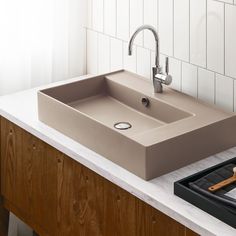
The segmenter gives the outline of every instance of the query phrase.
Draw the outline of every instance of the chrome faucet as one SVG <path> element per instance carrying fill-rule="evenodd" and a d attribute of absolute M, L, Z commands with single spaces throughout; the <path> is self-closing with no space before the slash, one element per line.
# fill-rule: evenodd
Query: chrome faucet
<path fill-rule="evenodd" d="M 149 30 L 153 33 L 155 40 L 156 48 L 155 53 L 155 67 L 152 68 L 152 72 L 153 74 L 152 76 L 153 80 L 154 92 L 157 93 L 162 93 L 163 91 L 163 85 L 161 84 L 170 85 L 172 81 L 172 77 L 173 76 L 169 75 L 169 61 L 168 57 L 166 57 L 165 68 L 165 72 L 163 72 L 161 65 L 160 67 L 160 62 L 159 43 L 159 38 L 156 30 L 153 26 L 149 25 L 143 25 L 136 30 L 132 36 L 129 42 L 128 51 L 128 55 L 132 55 L 132 49 L 134 41 L 139 32 L 143 30 Z"/>

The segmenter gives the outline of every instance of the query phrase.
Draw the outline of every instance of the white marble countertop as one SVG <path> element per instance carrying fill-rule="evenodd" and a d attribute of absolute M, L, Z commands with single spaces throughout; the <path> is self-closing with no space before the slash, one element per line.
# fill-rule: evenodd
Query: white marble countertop
<path fill-rule="evenodd" d="M 84 78 L 87 76 L 75 78 L 65 81 L 59 82 L 38 88 L 28 90 L 14 94 L 0 97 L 0 115 L 6 118 L 35 136 L 39 138 L 97 173 L 141 199 L 148 204 L 159 210 L 201 235 L 236 236 L 236 230 L 196 207 L 181 199 L 173 194 L 173 183 L 178 180 L 204 169 L 236 156 L 236 147 L 205 159 L 150 181 L 146 181 L 138 177 L 101 156 L 82 145 L 76 142 L 59 132 L 45 125 L 38 120 L 37 103 L 37 91 L 44 88 L 62 84 Z"/>

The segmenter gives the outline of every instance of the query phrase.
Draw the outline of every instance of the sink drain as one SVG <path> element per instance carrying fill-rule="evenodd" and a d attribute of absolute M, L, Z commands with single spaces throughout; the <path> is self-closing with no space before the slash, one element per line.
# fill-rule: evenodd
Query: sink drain
<path fill-rule="evenodd" d="M 114 127 L 119 130 L 126 130 L 131 128 L 132 126 L 130 123 L 126 122 L 118 122 L 114 124 Z"/>

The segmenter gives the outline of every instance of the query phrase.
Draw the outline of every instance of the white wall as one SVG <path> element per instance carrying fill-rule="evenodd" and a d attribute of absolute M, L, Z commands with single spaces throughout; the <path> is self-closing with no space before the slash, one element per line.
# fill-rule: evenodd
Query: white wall
<path fill-rule="evenodd" d="M 86 32 L 85 28 L 87 15 L 87 0 L 20 0 L 12 0 L 0 1 L 0 92 L 0 96 L 37 86 L 82 75 L 86 72 Z"/>
<path fill-rule="evenodd" d="M 143 24 L 150 24 L 156 27 L 160 35 L 160 40 L 161 58 L 162 64 L 166 55 L 170 56 L 170 71 L 174 79 L 172 87 L 193 96 L 211 103 L 214 103 L 227 110 L 232 111 L 236 111 L 236 86 L 234 79 L 236 79 L 236 0 L 226 0 L 222 1 L 210 0 L 88 0 L 87 48 L 87 72 L 93 74 L 102 73 L 124 68 L 144 76 L 151 79 L 151 67 L 154 63 L 154 40 L 149 32 L 142 33 L 137 39 L 133 57 L 127 57 L 127 43 L 129 38 L 136 28 Z"/>

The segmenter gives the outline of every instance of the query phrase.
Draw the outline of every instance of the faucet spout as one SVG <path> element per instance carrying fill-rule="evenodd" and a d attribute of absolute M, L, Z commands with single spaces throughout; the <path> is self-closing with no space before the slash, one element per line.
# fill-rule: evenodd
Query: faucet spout
<path fill-rule="evenodd" d="M 154 36 L 155 40 L 156 51 L 155 58 L 155 64 L 156 68 L 160 68 L 159 51 L 159 37 L 156 30 L 153 26 L 149 25 L 142 25 L 144 26 L 140 26 L 134 33 L 131 38 L 129 42 L 128 51 L 128 55 L 132 55 L 133 44 L 136 37 L 139 33 L 140 32 L 144 30 L 148 30 L 152 32 Z"/>
<path fill-rule="evenodd" d="M 172 77 L 173 76 L 169 75 L 169 63 L 168 56 L 166 59 L 165 72 L 163 72 L 161 67 L 160 65 L 160 61 L 159 42 L 159 38 L 158 34 L 156 30 L 153 26 L 149 25 L 144 25 L 140 27 L 133 33 L 133 34 L 129 42 L 128 49 L 128 55 L 132 55 L 133 44 L 136 37 L 139 33 L 140 32 L 144 30 L 149 30 L 153 33 L 155 41 L 156 46 L 155 63 L 155 67 L 153 67 L 153 73 L 152 77 L 154 90 L 155 93 L 162 93 L 163 91 L 163 84 L 168 85 L 170 85 L 172 81 Z"/>

